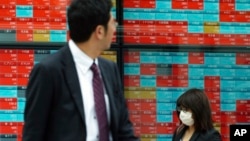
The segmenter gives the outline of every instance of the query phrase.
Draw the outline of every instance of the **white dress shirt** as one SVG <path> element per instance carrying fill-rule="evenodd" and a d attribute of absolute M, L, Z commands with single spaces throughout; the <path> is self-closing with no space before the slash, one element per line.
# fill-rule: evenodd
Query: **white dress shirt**
<path fill-rule="evenodd" d="M 87 137 L 86 141 L 99 141 L 98 136 L 99 132 L 98 130 L 98 126 L 95 109 L 94 104 L 94 96 L 92 82 L 93 74 L 90 68 L 93 63 L 93 59 L 88 56 L 76 46 L 76 44 L 71 40 L 69 41 L 69 45 L 72 55 L 73 55 L 73 59 L 75 63 L 76 68 L 79 80 L 81 89 L 82 97 L 83 104 L 85 116 L 85 121 L 87 133 Z M 110 117 L 109 100 L 105 88 L 104 88 L 106 108 L 107 111 L 108 121 L 110 125 Z M 96 63 L 98 67 L 98 59 L 95 59 L 95 63 Z M 110 132 L 110 141 L 112 141 L 112 137 Z M 99 71 L 100 73 L 100 68 Z"/>

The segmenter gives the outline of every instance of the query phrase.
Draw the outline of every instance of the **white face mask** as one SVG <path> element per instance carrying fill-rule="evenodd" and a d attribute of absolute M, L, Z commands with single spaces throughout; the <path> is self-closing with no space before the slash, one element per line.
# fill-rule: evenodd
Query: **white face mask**
<path fill-rule="evenodd" d="M 194 121 L 192 117 L 192 113 L 187 111 L 188 112 L 183 112 L 181 109 L 179 117 L 183 124 L 187 125 L 188 126 L 192 126 L 194 123 Z"/>

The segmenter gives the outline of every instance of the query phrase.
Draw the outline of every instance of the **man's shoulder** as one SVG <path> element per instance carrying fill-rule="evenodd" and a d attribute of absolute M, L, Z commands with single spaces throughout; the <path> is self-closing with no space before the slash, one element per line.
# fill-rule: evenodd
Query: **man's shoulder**
<path fill-rule="evenodd" d="M 55 61 L 61 61 L 59 60 L 66 57 L 65 54 L 67 50 L 68 47 L 66 46 L 64 46 L 56 50 L 51 50 L 49 54 L 45 56 L 41 59 L 41 63 L 51 63 Z"/>
<path fill-rule="evenodd" d="M 98 56 L 98 61 L 101 63 L 115 65 L 116 63 L 115 62 L 100 56 L 99 58 Z"/>

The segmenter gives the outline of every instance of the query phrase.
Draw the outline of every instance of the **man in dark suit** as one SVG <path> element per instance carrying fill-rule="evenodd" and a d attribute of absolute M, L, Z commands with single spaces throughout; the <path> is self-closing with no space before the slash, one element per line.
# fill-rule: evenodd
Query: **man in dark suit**
<path fill-rule="evenodd" d="M 113 62 L 98 57 L 103 51 L 109 49 L 116 27 L 116 22 L 110 12 L 112 5 L 111 0 L 73 0 L 68 9 L 67 16 L 71 39 L 69 40 L 68 45 L 62 48 L 56 53 L 49 56 L 36 65 L 34 67 L 31 73 L 26 93 L 26 103 L 24 115 L 23 141 L 138 141 L 139 139 L 134 136 L 133 127 L 130 121 L 124 97 L 120 76 L 117 65 Z M 93 64 L 97 65 L 97 70 L 100 74 L 96 75 L 92 68 Z M 97 81 L 93 78 L 98 76 L 98 86 L 93 86 Z M 96 98 L 96 93 L 103 93 L 101 97 Z M 97 105 L 104 102 L 104 104 L 98 110 Z M 103 102 L 94 103 L 101 98 Z M 104 113 L 101 117 L 99 113 Z M 103 109 L 103 112 L 98 111 Z"/>

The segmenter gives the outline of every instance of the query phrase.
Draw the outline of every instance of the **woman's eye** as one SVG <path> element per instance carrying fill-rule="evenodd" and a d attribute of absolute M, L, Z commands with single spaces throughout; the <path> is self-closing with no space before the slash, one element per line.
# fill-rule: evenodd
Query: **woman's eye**
<path fill-rule="evenodd" d="M 183 113 L 184 112 L 187 112 L 187 108 L 182 108 Z"/>

